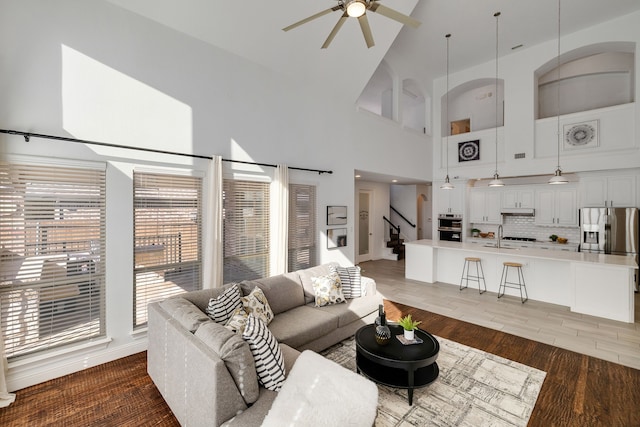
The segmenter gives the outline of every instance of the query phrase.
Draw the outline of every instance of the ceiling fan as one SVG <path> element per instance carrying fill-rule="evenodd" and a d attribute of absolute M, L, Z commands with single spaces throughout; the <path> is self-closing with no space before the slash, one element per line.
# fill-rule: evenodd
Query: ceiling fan
<path fill-rule="evenodd" d="M 338 4 L 331 8 L 322 11 L 282 29 L 288 31 L 308 22 L 335 11 L 340 10 L 344 12 L 325 41 L 321 48 L 324 49 L 328 47 L 335 37 L 338 32 L 349 17 L 353 17 L 358 19 L 364 37 L 368 48 L 374 47 L 374 42 L 370 27 L 366 13 L 368 11 L 375 12 L 401 23 L 417 28 L 421 23 L 413 18 L 390 8 L 383 6 L 379 1 L 373 0 L 338 0 Z"/>

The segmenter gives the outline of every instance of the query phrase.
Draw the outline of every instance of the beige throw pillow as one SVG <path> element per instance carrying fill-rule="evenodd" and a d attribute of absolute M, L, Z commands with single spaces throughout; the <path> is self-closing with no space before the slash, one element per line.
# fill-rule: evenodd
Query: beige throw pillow
<path fill-rule="evenodd" d="M 332 304 L 337 304 L 346 302 L 342 290 L 340 278 L 337 273 L 331 273 L 327 275 L 319 277 L 313 277 L 312 280 L 315 296 L 315 306 L 319 307 Z"/>
<path fill-rule="evenodd" d="M 248 315 L 253 315 L 263 321 L 267 325 L 274 319 L 274 315 L 262 290 L 256 286 L 251 293 L 241 299 L 244 308 Z"/>

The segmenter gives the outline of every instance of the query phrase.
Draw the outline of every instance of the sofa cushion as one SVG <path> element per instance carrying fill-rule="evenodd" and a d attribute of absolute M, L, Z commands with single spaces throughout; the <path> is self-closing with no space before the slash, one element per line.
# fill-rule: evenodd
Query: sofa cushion
<path fill-rule="evenodd" d="M 356 266 L 349 267 L 345 267 L 330 265 L 330 271 L 339 275 L 342 287 L 343 296 L 347 299 L 358 298 L 363 296 L 361 281 L 361 274 L 360 267 Z"/>
<path fill-rule="evenodd" d="M 243 307 L 249 315 L 253 315 L 259 318 L 267 325 L 273 320 L 274 316 L 267 299 L 263 292 L 259 287 L 255 287 L 247 296 L 241 298 Z"/>
<path fill-rule="evenodd" d="M 297 307 L 282 313 L 275 317 L 269 326 L 269 328 L 279 342 L 284 343 L 294 348 L 298 348 L 307 343 L 315 340 L 333 331 L 338 328 L 338 316 L 328 312 L 315 308 L 311 305 Z"/>
<path fill-rule="evenodd" d="M 177 297 L 169 298 L 159 303 L 163 309 L 186 329 L 193 333 L 203 324 L 211 321 L 211 319 L 197 307 L 195 305 L 183 298 Z"/>
<path fill-rule="evenodd" d="M 315 307 L 321 307 L 327 305 L 344 303 L 345 299 L 342 290 L 340 278 L 337 273 L 331 273 L 327 275 L 313 278 L 313 283 L 315 298 Z"/>
<path fill-rule="evenodd" d="M 232 286 L 236 284 L 232 282 L 224 285 L 222 287 L 210 288 L 200 290 L 192 291 L 179 295 L 196 305 L 204 313 L 211 298 L 216 298 Z"/>
<path fill-rule="evenodd" d="M 205 311 L 208 316 L 217 323 L 227 324 L 226 323 L 238 308 L 242 308 L 243 305 L 241 300 L 242 294 L 240 287 L 236 284 L 233 284 L 221 294 L 215 298 L 211 298 Z"/>
<path fill-rule="evenodd" d="M 259 393 L 258 380 L 254 358 L 248 343 L 243 340 L 240 336 L 227 329 L 221 325 L 214 322 L 210 322 L 203 325 L 196 331 L 195 336 L 215 352 L 225 364 L 243 398 L 247 404 L 251 404 L 257 400 Z"/>
<path fill-rule="evenodd" d="M 249 316 L 242 305 L 236 309 L 225 325 L 226 328 L 237 334 L 241 336 L 244 331 L 248 317 Z"/>
<path fill-rule="evenodd" d="M 248 294 L 257 286 L 262 290 L 267 299 L 274 314 L 278 314 L 289 309 L 306 304 L 305 303 L 304 293 L 299 275 L 295 272 L 275 276 L 267 278 L 248 281 L 243 281 L 241 285 L 244 295 Z"/>
<path fill-rule="evenodd" d="M 268 390 L 279 391 L 285 380 L 285 369 L 284 358 L 278 342 L 267 327 L 267 324 L 253 314 L 249 316 L 242 338 L 248 342 L 250 350 L 254 357 L 256 370 L 259 382 Z"/>
<path fill-rule="evenodd" d="M 329 274 L 329 267 L 332 265 L 338 266 L 338 264 L 334 262 L 330 263 L 312 267 L 307 269 L 299 270 L 297 272 L 303 287 L 305 299 L 305 303 L 309 303 L 315 301 L 315 295 L 313 287 L 312 277 L 318 277 Z"/>
<path fill-rule="evenodd" d="M 363 297 L 347 300 L 346 304 L 327 305 L 327 306 L 315 308 L 338 318 L 338 327 L 343 327 L 364 317 L 374 312 L 377 312 L 378 306 L 383 301 L 381 296 L 377 295 Z"/>
<path fill-rule="evenodd" d="M 264 427 L 327 425 L 331 426 L 369 427 L 375 424 L 378 401 L 378 388 L 373 382 L 354 372 L 307 349 L 298 358 L 286 382 L 273 403 L 269 412 L 261 424 Z"/>

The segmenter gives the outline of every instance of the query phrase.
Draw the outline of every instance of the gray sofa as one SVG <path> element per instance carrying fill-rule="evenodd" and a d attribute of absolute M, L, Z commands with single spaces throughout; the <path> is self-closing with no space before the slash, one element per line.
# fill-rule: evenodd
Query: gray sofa
<path fill-rule="evenodd" d="M 248 426 L 261 425 L 278 393 L 264 388 L 258 385 L 254 362 L 248 344 L 238 335 L 221 325 L 212 321 L 205 313 L 209 300 L 218 296 L 232 284 L 223 287 L 190 292 L 159 302 L 148 304 L 148 373 L 182 426 Z M 275 316 L 268 327 L 278 341 L 284 357 L 287 375 L 291 370 L 302 350 L 320 351 L 354 334 L 361 326 L 372 323 L 377 315 L 377 309 L 382 300 L 372 279 L 363 278 L 362 285 L 367 295 L 349 300 L 344 303 L 315 308 L 312 278 L 329 274 L 330 263 L 308 269 L 263 279 L 241 282 L 241 288 L 245 296 L 257 286 L 262 289 Z"/>

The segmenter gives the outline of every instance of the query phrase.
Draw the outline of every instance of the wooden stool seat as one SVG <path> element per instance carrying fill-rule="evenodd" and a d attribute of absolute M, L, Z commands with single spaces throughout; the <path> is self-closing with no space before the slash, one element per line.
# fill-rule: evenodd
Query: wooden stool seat
<path fill-rule="evenodd" d="M 511 262 L 504 262 L 503 265 L 509 267 L 513 267 L 522 268 L 522 264 L 521 263 Z"/>
<path fill-rule="evenodd" d="M 466 257 L 464 262 L 462 274 L 460 282 L 460 291 L 467 288 L 469 280 L 478 282 L 478 289 L 480 294 L 486 292 L 486 284 L 482 267 L 481 259 L 477 257 Z M 470 274 L 469 270 L 471 263 L 475 263 L 476 271 L 475 275 Z M 480 284 L 480 280 L 482 280 L 484 286 L 484 290 L 481 289 Z M 463 280 L 466 283 L 463 287 Z"/>
<path fill-rule="evenodd" d="M 505 295 L 505 291 L 507 287 L 514 289 L 518 289 L 520 292 L 521 302 L 523 303 L 528 300 L 528 295 L 525 284 L 524 275 L 522 269 L 523 265 L 521 263 L 513 262 L 503 262 L 503 268 L 498 294 L 498 299 Z M 515 268 L 517 273 L 518 282 L 508 281 L 508 274 L 510 268 Z M 523 288 L 524 290 L 524 296 L 523 293 Z"/>

